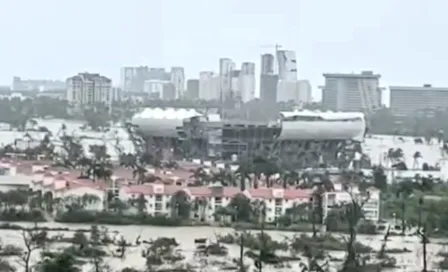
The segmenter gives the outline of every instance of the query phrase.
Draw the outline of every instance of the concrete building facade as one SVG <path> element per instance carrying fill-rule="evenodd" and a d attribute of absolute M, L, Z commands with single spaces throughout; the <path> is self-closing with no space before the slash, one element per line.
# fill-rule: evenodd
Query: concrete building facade
<path fill-rule="evenodd" d="M 223 99 L 224 100 L 232 96 L 231 92 L 232 82 L 232 72 L 235 68 L 235 64 L 231 59 L 227 58 L 221 58 L 219 61 L 219 74 L 221 78 L 221 92 L 222 90 L 221 99 Z"/>
<path fill-rule="evenodd" d="M 429 84 L 425 84 L 422 86 L 417 86 L 413 87 L 407 86 L 390 86 L 390 108 L 394 115 L 403 117 L 418 110 L 431 109 L 446 108 L 448 104 L 448 87 L 433 87 Z"/>
<path fill-rule="evenodd" d="M 92 105 L 98 103 L 104 103 L 108 105 L 111 103 L 114 96 L 112 92 L 112 80 L 106 77 L 96 73 L 89 73 L 85 72 L 71 77 L 66 80 L 67 95 L 67 99 L 69 103 L 80 106 L 87 105 Z"/>
<path fill-rule="evenodd" d="M 255 99 L 255 90 L 256 86 L 255 77 L 255 64 L 250 62 L 244 62 L 242 64 L 239 79 L 239 91 L 241 95 L 241 99 L 243 102 L 247 102 L 252 100 Z"/>
<path fill-rule="evenodd" d="M 175 96 L 176 98 L 180 98 L 184 96 L 185 92 L 185 77 L 184 68 L 182 67 L 172 67 L 171 70 L 170 76 L 170 80 L 174 87 L 175 91 Z"/>
<path fill-rule="evenodd" d="M 297 65 L 296 54 L 294 51 L 288 50 L 278 50 L 276 53 L 278 65 L 278 71 L 279 79 L 282 80 L 293 81 L 297 80 Z"/>
<path fill-rule="evenodd" d="M 382 90 L 379 83 L 381 76 L 370 71 L 364 71 L 358 74 L 327 73 L 322 75 L 325 77 L 325 86 L 322 87 L 322 102 L 324 107 L 330 110 L 343 111 L 356 111 L 371 112 L 377 109 L 381 108 Z"/>
<path fill-rule="evenodd" d="M 204 72 L 200 72 L 199 79 L 199 98 L 205 100 L 220 100 L 221 96 L 221 89 L 220 76 L 213 73 L 214 72 L 208 71 L 202 71 Z"/>

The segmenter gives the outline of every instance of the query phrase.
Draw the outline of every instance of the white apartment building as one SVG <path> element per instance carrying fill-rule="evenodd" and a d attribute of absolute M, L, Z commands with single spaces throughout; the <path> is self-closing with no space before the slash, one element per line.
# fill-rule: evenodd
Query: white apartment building
<path fill-rule="evenodd" d="M 210 71 L 202 71 L 204 72 L 200 72 L 199 79 L 199 99 L 208 100 L 220 100 L 221 98 L 221 79 L 219 75 L 217 75 Z"/>
<path fill-rule="evenodd" d="M 279 80 L 296 81 L 298 77 L 297 72 L 297 65 L 296 54 L 294 51 L 288 50 L 278 50 L 276 53 L 278 64 L 278 70 Z"/>
<path fill-rule="evenodd" d="M 298 104 L 304 104 L 311 103 L 312 99 L 311 89 L 311 85 L 308 80 L 279 80 L 277 86 L 277 102 L 284 102 L 293 101 Z"/>
<path fill-rule="evenodd" d="M 332 209 L 336 208 L 345 203 L 351 203 L 352 199 L 355 199 L 359 203 L 363 203 L 362 208 L 364 215 L 365 220 L 375 222 L 379 221 L 380 217 L 380 191 L 376 189 L 368 189 L 368 197 L 361 194 L 358 188 L 354 188 L 349 192 L 342 190 L 340 184 L 335 184 L 335 191 L 325 192 L 323 196 L 323 215 L 324 221 Z"/>
<path fill-rule="evenodd" d="M 272 188 L 248 189 L 242 193 L 239 188 L 218 186 L 198 187 L 182 187 L 159 184 L 149 184 L 145 185 L 123 187 L 120 191 L 119 198 L 125 201 L 138 198 L 142 194 L 147 201 L 146 211 L 152 215 L 171 215 L 171 200 L 173 196 L 181 190 L 188 196 L 189 201 L 193 203 L 198 199 L 202 200 L 207 203 L 202 216 L 209 222 L 213 222 L 215 213 L 220 207 L 226 207 L 237 194 L 242 194 L 251 200 L 256 200 L 266 205 L 266 222 L 273 222 L 280 217 L 285 214 L 286 210 L 303 203 L 309 203 L 311 194 L 311 190 Z M 198 218 L 199 214 L 193 214 L 190 216 Z"/>
<path fill-rule="evenodd" d="M 144 93 L 148 94 L 148 96 L 153 98 L 158 97 L 162 97 L 163 95 L 163 89 L 165 84 L 169 83 L 169 81 L 163 80 L 146 80 L 144 83 L 144 90 L 143 88 Z"/>
<path fill-rule="evenodd" d="M 66 96 L 69 103 L 80 106 L 87 105 L 92 105 L 96 103 L 104 103 L 108 105 L 111 103 L 114 96 L 112 92 L 112 80 L 106 77 L 96 73 L 89 73 L 85 72 L 66 79 L 67 96 Z"/>
<path fill-rule="evenodd" d="M 222 99 L 225 99 L 231 95 L 232 77 L 232 71 L 235 70 L 235 64 L 231 59 L 227 58 L 220 58 L 219 63 L 219 74 L 221 78 L 221 81 Z"/>
<path fill-rule="evenodd" d="M 239 76 L 238 83 L 239 87 L 238 88 L 239 94 L 240 92 L 241 100 L 244 102 L 248 102 L 254 99 L 255 99 L 255 91 L 256 87 L 255 76 L 255 64 L 250 62 L 244 62 L 242 64 Z"/>
<path fill-rule="evenodd" d="M 180 98 L 184 96 L 185 94 L 185 83 L 186 85 L 184 69 L 183 67 L 172 67 L 171 70 L 170 76 L 170 80 L 174 87 L 175 93 L 175 98 Z"/>
<path fill-rule="evenodd" d="M 379 74 L 375 74 L 371 71 L 364 71 L 359 74 L 346 74 L 336 73 L 332 74 L 328 73 L 323 75 L 325 78 L 325 86 L 322 87 L 322 102 L 324 107 L 329 110 L 340 111 L 356 111 L 371 112 L 377 109 L 381 108 L 382 90 L 379 85 L 380 76 Z"/>
<path fill-rule="evenodd" d="M 434 87 L 429 84 L 425 84 L 422 86 L 390 86 L 390 108 L 394 115 L 404 117 L 419 110 L 432 109 L 445 109 L 448 104 L 448 87 Z"/>

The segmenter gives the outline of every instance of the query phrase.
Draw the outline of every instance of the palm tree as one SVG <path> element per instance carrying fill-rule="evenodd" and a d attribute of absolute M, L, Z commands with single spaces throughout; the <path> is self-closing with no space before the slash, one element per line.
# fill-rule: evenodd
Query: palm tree
<path fill-rule="evenodd" d="M 144 215 L 146 210 L 146 203 L 148 202 L 143 194 L 140 194 L 137 199 L 131 199 L 130 202 L 131 206 L 132 206 L 136 207 L 139 215 Z"/>
<path fill-rule="evenodd" d="M 192 171 L 192 176 L 191 174 L 190 178 L 194 179 L 195 185 L 205 185 L 209 183 L 211 178 L 202 167 L 200 167 L 194 170 L 190 170 L 191 173 Z"/>
<path fill-rule="evenodd" d="M 262 174 L 265 176 L 266 186 L 271 188 L 272 184 L 271 177 L 276 174 L 280 172 L 280 170 L 276 162 L 273 158 L 257 156 L 257 157 L 254 158 L 253 162 L 254 168 L 254 172 L 258 174 Z"/>
<path fill-rule="evenodd" d="M 292 207 L 287 209 L 285 212 L 285 215 L 288 216 L 293 224 L 296 223 L 297 218 L 298 216 L 300 220 L 303 220 L 305 216 L 308 217 L 307 215 L 309 208 L 309 204 L 307 203 L 294 203 Z"/>
<path fill-rule="evenodd" d="M 110 157 L 107 153 L 106 145 L 90 145 L 90 152 L 93 153 L 93 158 L 87 172 L 91 178 L 92 177 L 94 181 L 98 179 L 110 180 L 113 173 L 112 169 L 112 165 L 110 161 Z"/>
<path fill-rule="evenodd" d="M 401 222 L 402 234 L 404 237 L 406 228 L 405 227 L 406 215 L 405 217 L 406 211 L 406 201 L 412 194 L 414 190 L 415 186 L 412 181 L 404 181 L 400 183 L 399 183 L 397 188 L 396 191 L 396 199 L 401 198 L 400 203 L 401 201 Z"/>
<path fill-rule="evenodd" d="M 194 199 L 194 207 L 195 211 L 199 213 L 199 218 L 201 222 L 205 221 L 206 219 L 206 215 L 207 205 L 208 203 L 206 198 L 204 197 L 199 197 Z"/>
<path fill-rule="evenodd" d="M 387 153 L 387 158 L 391 164 L 394 164 L 402 160 L 404 156 L 404 153 L 402 149 L 400 148 L 395 149 L 391 148 L 390 148 Z"/>
<path fill-rule="evenodd" d="M 87 205 L 96 203 L 100 202 L 100 198 L 98 196 L 90 194 L 84 194 L 81 199 L 82 206 L 84 209 Z"/>
<path fill-rule="evenodd" d="M 249 180 L 249 185 L 251 188 L 253 187 L 251 174 L 254 172 L 254 168 L 252 163 L 251 161 L 247 159 L 242 159 L 244 160 L 240 160 L 238 164 L 238 168 L 235 173 L 235 178 L 239 179 L 240 181 L 239 183 L 241 192 L 246 190 L 246 180 Z"/>
<path fill-rule="evenodd" d="M 173 216 L 175 217 L 179 217 L 183 219 L 188 219 L 190 216 L 190 206 L 189 197 L 187 193 L 183 190 L 179 190 L 172 196 L 171 200 L 171 204 L 170 204 Z"/>
<path fill-rule="evenodd" d="M 134 155 L 129 153 L 125 154 L 120 153 L 119 157 L 120 165 L 121 166 L 123 167 L 135 169 L 137 166 L 137 157 Z"/>
<path fill-rule="evenodd" d="M 414 161 L 413 162 L 413 169 L 417 169 L 418 167 L 418 161 L 421 157 L 422 159 L 422 156 L 420 152 L 418 151 L 416 151 L 413 156 Z"/>

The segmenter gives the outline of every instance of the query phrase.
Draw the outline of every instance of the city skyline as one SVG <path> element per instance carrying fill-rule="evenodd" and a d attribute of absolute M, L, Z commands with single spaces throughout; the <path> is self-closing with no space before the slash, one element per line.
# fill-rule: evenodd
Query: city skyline
<path fill-rule="evenodd" d="M 239 63 L 246 61 L 255 62 L 259 74 L 259 58 L 262 53 L 274 51 L 266 46 L 277 43 L 297 53 L 299 79 L 309 79 L 313 86 L 313 97 L 318 92 L 317 87 L 323 83 L 322 72 L 358 72 L 364 70 L 372 70 L 383 75 L 381 82 L 382 86 L 399 85 L 419 86 L 428 82 L 435 86 L 448 86 L 443 67 L 448 54 L 445 50 L 448 40 L 440 34 L 448 23 L 442 13 L 448 5 L 441 1 L 432 1 L 423 6 L 419 0 L 397 1 L 382 0 L 366 3 L 350 0 L 334 2 L 328 1 L 280 1 L 273 5 L 266 1 L 225 2 L 183 1 L 139 1 L 114 3 L 102 1 L 89 2 L 89 9 L 84 8 L 88 1 L 80 0 L 76 4 L 46 0 L 36 2 L 24 0 L 0 4 L 0 8 L 4 11 L 0 20 L 0 30 L 8 42 L 3 43 L 1 53 L 0 82 L 9 84 L 14 74 L 26 78 L 44 78 L 63 79 L 82 71 L 97 72 L 111 77 L 115 83 L 119 81 L 119 67 L 144 64 L 153 67 L 185 66 L 186 78 L 196 78 L 199 71 L 212 69 L 218 71 L 218 58 L 228 57 Z M 83 20 L 79 20 L 78 14 L 83 14 Z M 17 20 L 17 13 L 23 18 Z M 9 23 L 14 21 L 14 27 Z M 98 35 L 99 28 L 102 34 Z"/>

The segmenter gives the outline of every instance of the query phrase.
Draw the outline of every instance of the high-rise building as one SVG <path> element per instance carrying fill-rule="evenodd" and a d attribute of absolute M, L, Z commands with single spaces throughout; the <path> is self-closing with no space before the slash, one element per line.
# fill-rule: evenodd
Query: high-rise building
<path fill-rule="evenodd" d="M 240 83 L 240 77 L 241 71 L 239 70 L 233 70 L 231 73 L 231 92 L 232 98 L 235 98 L 241 100 L 241 96 Z"/>
<path fill-rule="evenodd" d="M 153 79 L 149 80 L 146 80 L 144 84 L 144 91 L 148 96 L 148 98 L 153 99 L 161 99 L 163 95 L 163 89 L 165 84 L 169 82 L 169 81 L 164 80 Z"/>
<path fill-rule="evenodd" d="M 298 80 L 297 85 L 298 83 L 298 93 L 299 91 L 298 98 L 298 103 L 307 104 L 312 103 L 312 87 L 309 81 L 310 80 Z"/>
<path fill-rule="evenodd" d="M 278 64 L 278 68 L 279 80 L 284 80 L 293 81 L 297 80 L 297 64 L 296 55 L 294 51 L 288 50 L 278 50 L 276 53 Z"/>
<path fill-rule="evenodd" d="M 277 91 L 278 79 L 278 75 L 270 74 L 262 74 L 260 80 L 260 100 L 265 103 L 273 103 L 277 101 Z"/>
<path fill-rule="evenodd" d="M 260 73 L 263 75 L 270 75 L 274 74 L 274 67 L 275 63 L 274 55 L 270 54 L 263 54 L 261 57 L 261 69 Z"/>
<path fill-rule="evenodd" d="M 277 86 L 277 102 L 287 102 L 292 101 L 299 105 L 303 105 L 306 104 L 311 103 L 312 97 L 312 91 L 310 82 L 307 80 L 300 80 L 296 81 L 280 80 Z"/>
<path fill-rule="evenodd" d="M 243 102 L 247 102 L 252 100 L 255 99 L 255 64 L 250 62 L 244 62 L 242 64 L 239 79 L 239 91 L 241 94 L 241 99 Z"/>
<path fill-rule="evenodd" d="M 111 103 L 114 96 L 112 92 L 112 83 L 111 79 L 96 73 L 86 73 L 80 73 L 66 80 L 67 95 L 67 99 L 69 103 L 79 106 L 88 105 L 93 105 L 97 103 L 103 103 L 107 105 Z"/>
<path fill-rule="evenodd" d="M 192 100 L 194 100 L 199 99 L 199 80 L 197 79 L 188 79 L 187 82 L 186 98 Z"/>
<path fill-rule="evenodd" d="M 123 67 L 121 70 L 121 87 L 124 92 L 141 92 L 143 91 L 144 81 L 148 79 L 148 66 L 139 66 L 135 67 Z"/>
<path fill-rule="evenodd" d="M 184 96 L 185 90 L 185 79 L 184 68 L 182 67 L 172 67 L 171 70 L 171 82 L 173 85 L 175 89 L 175 96 L 176 98 L 180 98 Z"/>
<path fill-rule="evenodd" d="M 358 111 L 371 112 L 381 107 L 381 92 L 382 90 L 379 85 L 380 76 L 379 74 L 375 74 L 371 71 L 364 71 L 359 74 L 344 74 L 340 73 L 324 74 L 325 80 L 325 85 L 322 89 L 322 103 L 325 108 L 338 111 Z"/>
<path fill-rule="evenodd" d="M 209 71 L 202 71 L 204 72 L 200 72 L 199 79 L 199 98 L 205 100 L 220 100 L 221 96 L 221 88 L 220 77 L 219 75 L 215 75 L 213 72 Z"/>
<path fill-rule="evenodd" d="M 235 68 L 235 64 L 231 59 L 227 58 L 221 58 L 219 61 L 219 74 L 221 78 L 221 99 L 225 100 L 226 99 L 231 96 L 232 96 L 231 91 L 231 73 Z"/>
<path fill-rule="evenodd" d="M 445 109 L 448 104 L 448 87 L 433 87 L 429 84 L 425 84 L 422 86 L 407 87 L 403 86 L 390 86 L 390 108 L 393 114 L 401 117 L 406 116 L 419 110 L 430 109 Z"/>
<path fill-rule="evenodd" d="M 150 68 L 147 66 L 138 66 L 136 67 L 125 67 L 121 69 L 121 87 L 124 92 L 143 92 L 144 86 L 144 82 L 147 80 L 170 80 L 170 73 L 166 72 L 164 68 Z"/>

